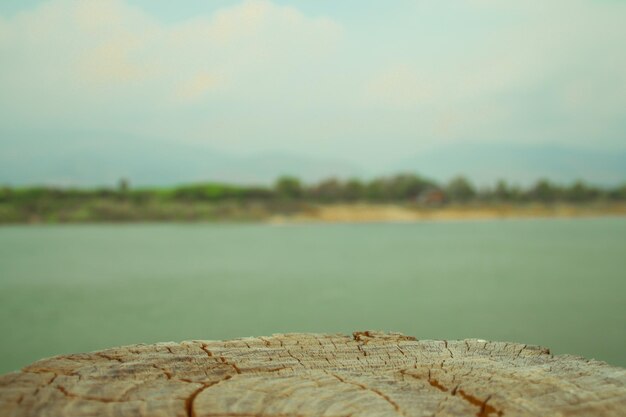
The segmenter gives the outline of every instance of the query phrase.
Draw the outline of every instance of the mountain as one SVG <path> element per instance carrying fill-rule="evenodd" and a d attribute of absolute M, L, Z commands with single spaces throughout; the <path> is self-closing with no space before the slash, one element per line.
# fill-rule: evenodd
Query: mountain
<path fill-rule="evenodd" d="M 626 149 L 615 151 L 589 149 L 551 145 L 524 145 L 476 143 L 441 147 L 420 153 L 399 161 L 388 168 L 389 172 L 406 171 L 414 171 L 439 181 L 446 181 L 457 175 L 464 175 L 478 185 L 491 185 L 499 178 L 522 185 L 528 185 L 541 178 L 547 178 L 556 182 L 569 183 L 578 179 L 597 185 L 612 186 L 626 182 Z"/>
<path fill-rule="evenodd" d="M 0 185 L 27 185 L 38 184 L 80 186 L 116 185 L 120 178 L 128 178 L 131 184 L 140 186 L 155 185 L 163 186 L 197 182 L 218 181 L 245 184 L 270 184 L 280 175 L 294 175 L 305 181 L 316 181 L 331 176 L 346 177 L 363 175 L 359 168 L 339 159 L 309 157 L 284 153 L 268 153 L 253 155 L 237 155 L 215 150 L 203 145 L 171 141 L 161 141 L 116 134 L 67 132 L 52 134 L 32 133 L 28 135 L 0 131 Z"/>
<path fill-rule="evenodd" d="M 0 130 L 0 185 L 29 185 L 38 184 L 88 186 L 116 185 L 120 178 L 127 178 L 133 186 L 166 186 L 187 183 L 218 181 L 245 184 L 270 184 L 280 175 L 295 175 L 307 183 L 334 176 L 340 178 L 357 177 L 369 179 L 377 175 L 409 171 L 443 182 L 457 175 L 464 175 L 477 185 L 491 185 L 499 178 L 521 185 L 529 185 L 541 177 L 566 184 L 580 178 L 594 185 L 611 186 L 626 183 L 626 150 L 608 151 L 561 146 L 525 145 L 481 143 L 446 146 L 419 153 L 386 166 L 381 162 L 367 164 L 365 169 L 339 158 L 327 158 L 276 152 L 242 155 L 215 150 L 203 144 L 171 140 L 160 140 L 116 133 L 90 132 L 12 132 Z"/>

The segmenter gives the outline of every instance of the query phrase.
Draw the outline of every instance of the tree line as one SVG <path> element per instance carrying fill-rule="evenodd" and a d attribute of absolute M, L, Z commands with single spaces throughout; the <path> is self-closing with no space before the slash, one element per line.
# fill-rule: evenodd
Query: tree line
<path fill-rule="evenodd" d="M 412 203 L 432 206 L 450 204 L 489 203 L 586 203 L 596 201 L 626 201 L 626 184 L 614 187 L 598 187 L 579 181 L 564 185 L 543 179 L 527 187 L 516 186 L 501 180 L 488 187 L 477 187 L 464 177 L 459 176 L 444 184 L 413 174 L 408 173 L 368 180 L 331 178 L 314 183 L 307 184 L 293 176 L 281 176 L 272 186 L 247 186 L 218 183 L 204 183 L 165 188 L 132 188 L 127 180 L 121 180 L 117 186 L 88 189 L 82 188 L 48 187 L 28 187 L 14 188 L 6 186 L 0 189 L 0 204 L 26 205 L 47 202 L 58 204 L 79 202 L 94 199 L 132 202 L 139 204 L 148 201 L 213 202 L 233 201 L 337 203 L 369 202 L 374 203 Z"/>

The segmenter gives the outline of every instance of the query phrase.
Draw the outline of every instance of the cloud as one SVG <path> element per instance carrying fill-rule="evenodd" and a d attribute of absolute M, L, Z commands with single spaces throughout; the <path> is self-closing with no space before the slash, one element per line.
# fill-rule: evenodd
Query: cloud
<path fill-rule="evenodd" d="M 126 118 L 123 113 L 134 114 L 143 119 L 156 118 L 186 102 L 211 99 L 211 92 L 229 90 L 232 97 L 242 99 L 255 84 L 257 89 L 268 83 L 272 86 L 289 71 L 301 68 L 330 49 L 340 35 L 340 26 L 327 18 L 308 18 L 294 8 L 281 6 L 262 0 L 250 0 L 207 16 L 201 16 L 174 24 L 167 24 L 121 0 L 52 0 L 0 22 L 0 52 L 8 65 L 0 66 L 0 88 L 6 92 L 0 102 L 6 122 L 13 124 L 61 125 L 65 127 L 94 127 L 94 120 L 100 119 L 102 126 L 121 125 Z"/>
<path fill-rule="evenodd" d="M 411 129 L 414 134 L 414 146 L 477 140 L 531 142 L 556 142 L 585 146 L 593 136 L 595 146 L 623 146 L 624 124 L 619 122 L 619 114 L 626 105 L 626 55 L 620 52 L 626 35 L 626 28 L 620 22 L 626 15 L 626 4 L 618 2 L 558 1 L 501 2 L 489 0 L 473 0 L 464 2 L 423 2 L 413 10 L 412 21 L 415 29 L 398 38 L 394 60 L 388 60 L 370 73 L 362 91 L 363 103 L 379 112 L 379 120 L 394 120 L 386 126 L 397 127 L 396 138 Z M 407 116 L 399 121 L 393 112 L 403 111 Z"/>
<path fill-rule="evenodd" d="M 0 18 L 0 125 L 16 130 L 25 129 L 122 132 L 128 136 L 201 143 L 242 154 L 277 150 L 320 156 L 348 156 L 353 162 L 371 164 L 445 143 L 477 141 L 554 142 L 570 145 L 587 145 L 593 137 L 593 147 L 623 147 L 623 110 L 626 106 L 626 56 L 623 52 L 625 2 L 573 0 L 538 1 L 450 0 L 398 3 L 380 12 L 364 7 L 356 14 L 333 15 L 332 3 L 318 17 L 268 0 L 250 0 L 174 22 L 167 22 L 125 0 L 48 0 L 31 9 Z M 0 137 L 0 146 L 11 148 L 10 137 Z"/>
<path fill-rule="evenodd" d="M 432 85 L 426 80 L 420 79 L 418 71 L 404 64 L 390 66 L 372 77 L 365 85 L 365 99 L 375 105 L 384 107 L 399 108 L 416 107 L 429 101 L 431 92 Z"/>
<path fill-rule="evenodd" d="M 177 91 L 177 97 L 183 102 L 191 102 L 200 99 L 205 95 L 220 85 L 221 81 L 210 74 L 210 73 L 200 72 L 190 79 L 186 80 L 182 83 L 180 85 Z"/>

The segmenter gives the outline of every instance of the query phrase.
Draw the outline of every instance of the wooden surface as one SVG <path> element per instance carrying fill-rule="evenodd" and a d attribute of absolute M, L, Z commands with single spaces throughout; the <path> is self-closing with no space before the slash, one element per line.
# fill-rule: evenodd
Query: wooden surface
<path fill-rule="evenodd" d="M 18 372 L 0 376 L 0 416 L 242 416 L 325 416 L 329 417 L 350 416 L 620 416 L 626 415 L 626 370 L 572 356 L 552 356 L 547 349 L 517 344 L 476 340 L 450 341 L 421 341 L 396 333 L 355 332 L 352 336 L 336 335 L 292 334 L 224 341 L 196 341 L 129 346 L 82 354 L 65 355 L 39 361 Z"/>

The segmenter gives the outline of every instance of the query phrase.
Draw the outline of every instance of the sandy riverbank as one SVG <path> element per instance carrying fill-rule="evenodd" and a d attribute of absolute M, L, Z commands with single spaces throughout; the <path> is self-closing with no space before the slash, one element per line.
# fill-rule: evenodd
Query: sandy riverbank
<path fill-rule="evenodd" d="M 281 215 L 272 215 L 269 222 L 276 223 L 309 222 L 349 223 L 368 222 L 398 222 L 436 220 L 472 220 L 518 218 L 564 218 L 614 216 L 626 216 L 626 204 L 571 205 L 566 204 L 546 205 L 533 204 L 525 205 L 516 205 L 448 206 L 433 208 L 429 208 L 388 204 L 330 204 L 313 206 L 306 210 L 289 216 Z"/>

